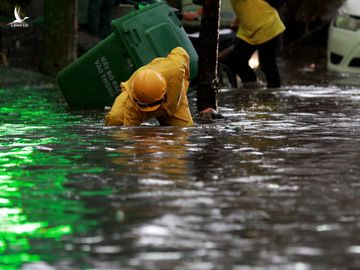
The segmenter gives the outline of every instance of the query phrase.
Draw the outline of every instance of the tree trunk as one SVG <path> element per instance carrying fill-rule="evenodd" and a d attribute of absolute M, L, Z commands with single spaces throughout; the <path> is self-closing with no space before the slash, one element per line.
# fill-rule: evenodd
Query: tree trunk
<path fill-rule="evenodd" d="M 217 76 L 218 52 L 220 13 L 221 0 L 204 0 L 203 11 L 200 28 L 199 48 L 198 52 L 199 56 L 199 68 L 198 72 L 199 82 L 197 92 L 197 105 L 198 111 L 202 111 L 202 110 L 210 107 L 216 110 L 217 108 L 217 99 L 218 83 Z"/>
<path fill-rule="evenodd" d="M 64 67 L 75 60 L 77 55 L 77 0 L 45 0 L 44 9 L 43 53 L 40 68 L 43 72 L 54 75 Z"/>

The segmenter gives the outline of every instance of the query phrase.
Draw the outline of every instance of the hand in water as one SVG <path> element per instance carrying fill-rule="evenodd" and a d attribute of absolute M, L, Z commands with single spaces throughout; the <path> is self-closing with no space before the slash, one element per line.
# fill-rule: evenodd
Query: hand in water
<path fill-rule="evenodd" d="M 208 120 L 221 119 L 224 117 L 214 109 L 209 107 L 210 108 L 203 109 L 205 110 L 200 111 L 200 118 L 203 120 Z"/>

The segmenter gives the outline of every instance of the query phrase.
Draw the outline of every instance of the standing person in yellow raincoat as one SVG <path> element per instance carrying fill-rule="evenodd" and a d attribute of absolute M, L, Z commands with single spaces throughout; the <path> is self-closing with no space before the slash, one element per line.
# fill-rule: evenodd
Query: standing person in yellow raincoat
<path fill-rule="evenodd" d="M 162 57 L 156 58 L 146 65 L 138 69 L 127 81 L 120 84 L 121 89 L 121 93 L 116 99 L 110 111 L 105 118 L 105 124 L 108 126 L 118 125 L 131 126 L 138 126 L 144 121 L 155 117 L 161 125 L 182 126 L 192 126 L 193 122 L 191 114 L 189 109 L 187 96 L 186 96 L 189 84 L 189 56 L 183 48 L 177 47 L 170 52 L 167 57 Z"/>
<path fill-rule="evenodd" d="M 231 0 L 232 6 L 236 15 L 239 27 L 236 35 L 235 48 L 231 55 L 228 57 L 229 61 L 229 66 L 237 72 L 241 79 L 245 87 L 252 88 L 257 86 L 257 79 L 256 75 L 249 65 L 248 62 L 253 53 L 258 50 L 261 69 L 265 74 L 268 88 L 277 88 L 281 86 L 281 82 L 276 60 L 276 55 L 279 36 L 286 29 L 279 16 L 277 10 L 286 0 Z"/>

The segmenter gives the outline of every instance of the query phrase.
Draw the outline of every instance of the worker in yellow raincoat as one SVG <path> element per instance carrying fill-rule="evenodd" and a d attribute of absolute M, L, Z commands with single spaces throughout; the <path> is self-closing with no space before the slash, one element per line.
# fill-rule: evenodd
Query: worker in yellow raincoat
<path fill-rule="evenodd" d="M 258 83 L 256 74 L 249 65 L 249 60 L 254 52 L 258 50 L 261 69 L 264 73 L 267 81 L 267 88 L 277 88 L 281 87 L 281 80 L 276 60 L 279 38 L 280 34 L 284 32 L 285 26 L 282 21 L 277 10 L 283 5 L 284 0 L 231 0 L 232 6 L 237 18 L 238 29 L 235 42 L 235 48 L 229 56 L 227 63 L 240 77 L 245 88 L 256 88 Z"/>
<path fill-rule="evenodd" d="M 187 96 L 186 96 L 189 84 L 189 56 L 183 48 L 177 47 L 170 52 L 167 57 L 160 57 L 153 60 L 148 64 L 138 69 L 127 81 L 120 84 L 121 92 L 115 101 L 110 111 L 105 118 L 105 125 L 110 126 L 116 125 L 133 126 L 139 125 L 144 121 L 155 117 L 161 125 L 182 126 L 192 126 L 193 122 L 191 114 L 189 109 Z"/>

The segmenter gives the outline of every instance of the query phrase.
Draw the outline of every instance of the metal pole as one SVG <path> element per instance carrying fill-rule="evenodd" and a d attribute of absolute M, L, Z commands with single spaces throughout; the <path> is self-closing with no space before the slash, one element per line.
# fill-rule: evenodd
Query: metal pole
<path fill-rule="evenodd" d="M 218 54 L 219 33 L 221 0 L 204 0 L 203 11 L 200 28 L 199 51 L 198 49 L 199 59 L 199 68 L 198 72 L 199 76 L 199 82 L 197 92 L 197 108 L 200 113 L 206 109 L 211 108 L 216 111 L 217 107 L 217 101 L 218 83 L 217 76 Z M 204 117 L 206 118 L 211 118 L 211 114 Z"/>

